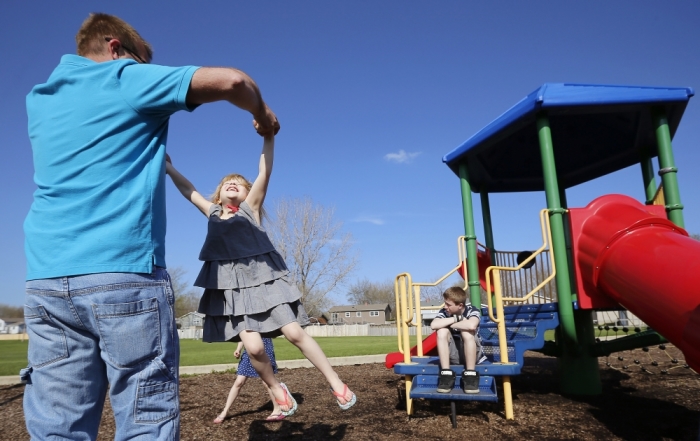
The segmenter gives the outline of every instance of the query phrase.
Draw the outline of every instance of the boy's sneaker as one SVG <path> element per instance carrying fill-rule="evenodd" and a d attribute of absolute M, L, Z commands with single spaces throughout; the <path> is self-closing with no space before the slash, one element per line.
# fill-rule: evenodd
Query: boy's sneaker
<path fill-rule="evenodd" d="M 475 371 L 465 370 L 462 374 L 461 383 L 462 381 L 462 389 L 464 393 L 471 394 L 479 394 L 479 373 Z"/>
<path fill-rule="evenodd" d="M 452 370 L 446 369 L 448 370 L 441 370 L 440 372 L 438 385 L 437 392 L 442 393 L 447 393 L 451 392 L 454 387 L 455 383 L 455 374 Z"/>

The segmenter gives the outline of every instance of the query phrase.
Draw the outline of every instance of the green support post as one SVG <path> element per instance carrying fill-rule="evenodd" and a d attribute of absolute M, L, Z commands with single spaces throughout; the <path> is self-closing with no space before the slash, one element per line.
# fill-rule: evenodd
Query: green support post
<path fill-rule="evenodd" d="M 472 305 L 481 305 L 481 299 L 477 255 L 476 237 L 474 224 L 472 198 L 471 193 L 471 186 L 469 182 L 466 163 L 462 162 L 459 167 L 459 170 L 463 208 L 463 213 L 468 262 L 467 265 L 467 282 L 469 289 L 469 294 Z"/>
<path fill-rule="evenodd" d="M 675 166 L 674 161 L 670 133 L 666 116 L 664 110 L 660 108 L 656 108 L 652 110 L 652 116 L 655 129 L 658 147 L 659 167 L 659 171 L 662 181 L 668 219 L 684 229 L 684 221 L 682 212 L 683 206 L 681 203 L 676 173 L 678 170 Z"/>
<path fill-rule="evenodd" d="M 586 395 L 600 394 L 602 390 L 601 386 L 598 361 L 591 353 L 594 342 L 594 330 L 590 311 L 573 311 L 572 294 L 569 267 L 569 257 L 567 253 L 563 216 L 564 210 L 561 205 L 550 126 L 546 115 L 540 114 L 537 118 L 537 125 L 547 204 L 549 210 L 550 222 L 557 275 L 556 282 L 559 306 L 560 325 L 559 340 L 562 354 L 559 358 L 560 387 L 563 392 L 568 393 Z"/>
<path fill-rule="evenodd" d="M 566 211 L 562 213 L 562 223 L 566 226 L 563 230 L 564 234 L 564 239 L 570 279 L 569 286 L 575 286 L 575 271 L 573 258 L 568 258 L 569 256 L 573 256 L 573 248 L 570 228 L 568 227 L 569 223 L 569 217 Z M 568 206 L 565 186 L 560 183 L 558 184 L 559 192 L 560 205 L 562 209 L 567 210 Z M 571 297 L 572 302 L 577 301 L 577 294 L 572 292 Z M 577 313 L 574 310 L 574 315 Z"/>
<path fill-rule="evenodd" d="M 490 212 L 490 204 L 488 192 L 483 188 L 480 192 L 480 196 L 482 212 L 482 217 L 484 228 L 484 237 L 486 246 L 491 254 L 492 264 L 496 265 L 495 258 L 495 248 L 493 236 L 491 213 Z"/>
<path fill-rule="evenodd" d="M 496 260 L 495 247 L 493 237 L 492 222 L 490 208 L 490 203 L 488 193 L 484 188 L 479 192 L 480 196 L 482 211 L 482 217 L 484 228 L 484 237 L 487 249 L 489 250 L 491 261 L 491 265 L 499 265 Z M 492 299 L 493 304 L 495 304 L 495 298 L 494 294 L 490 294 Z"/>
<path fill-rule="evenodd" d="M 641 151 L 640 158 L 640 162 L 645 190 L 646 202 L 645 200 L 646 205 L 652 205 L 656 194 L 657 189 L 652 160 L 652 158 L 648 147 Z"/>

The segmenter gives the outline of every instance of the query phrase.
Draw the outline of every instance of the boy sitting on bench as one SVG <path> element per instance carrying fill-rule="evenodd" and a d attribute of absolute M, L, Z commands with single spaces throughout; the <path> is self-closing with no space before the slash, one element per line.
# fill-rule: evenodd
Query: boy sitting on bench
<path fill-rule="evenodd" d="M 451 392 L 455 384 L 455 372 L 450 369 L 450 364 L 461 364 L 465 366 L 461 383 L 464 393 L 475 394 L 479 393 L 479 374 L 475 370 L 475 364 L 486 360 L 482 347 L 479 334 L 480 316 L 480 310 L 466 303 L 466 292 L 461 287 L 450 287 L 443 293 L 444 307 L 437 314 L 431 323 L 431 328 L 437 332 L 437 345 L 440 364 L 440 374 L 437 392 L 446 393 Z"/>

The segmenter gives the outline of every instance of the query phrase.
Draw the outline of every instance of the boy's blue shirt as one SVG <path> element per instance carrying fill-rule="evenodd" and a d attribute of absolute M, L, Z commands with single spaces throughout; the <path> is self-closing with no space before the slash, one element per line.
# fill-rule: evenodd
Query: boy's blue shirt
<path fill-rule="evenodd" d="M 27 97 L 28 128 L 34 157 L 36 191 L 31 208 L 24 222 L 27 280 L 106 272 L 151 273 L 153 265 L 165 267 L 165 180 L 164 163 L 169 117 L 178 110 L 194 110 L 187 107 L 186 98 L 192 76 L 198 66 L 172 67 L 139 64 L 132 60 L 123 59 L 99 63 L 77 55 L 65 55 L 46 83 L 35 86 Z"/>

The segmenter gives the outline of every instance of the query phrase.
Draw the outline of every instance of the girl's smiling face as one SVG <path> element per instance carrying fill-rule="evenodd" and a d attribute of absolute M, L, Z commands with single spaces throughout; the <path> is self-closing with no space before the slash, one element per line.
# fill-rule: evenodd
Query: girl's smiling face
<path fill-rule="evenodd" d="M 239 179 L 231 179 L 223 182 L 219 195 L 219 199 L 222 205 L 229 203 L 231 203 L 237 206 L 244 201 L 247 196 L 249 191 L 246 184 Z"/>
<path fill-rule="evenodd" d="M 246 178 L 238 174 L 229 174 L 222 179 L 218 185 L 215 191 L 210 197 L 210 201 L 215 204 L 224 206 L 228 204 L 230 205 L 239 206 L 247 197 L 252 185 Z"/>

